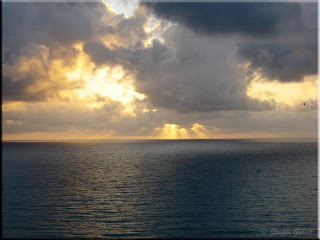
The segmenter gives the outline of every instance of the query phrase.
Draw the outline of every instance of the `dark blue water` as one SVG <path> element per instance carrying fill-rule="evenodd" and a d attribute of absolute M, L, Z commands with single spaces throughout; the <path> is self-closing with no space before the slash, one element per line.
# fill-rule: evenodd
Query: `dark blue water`
<path fill-rule="evenodd" d="M 50 143 L 3 143 L 3 205 L 3 227 L 3 237 L 51 238 L 56 237 L 142 237 L 173 238 L 202 237 L 213 238 L 260 238 L 264 237 L 281 238 L 317 238 L 317 142 L 273 142 L 242 140 L 163 140 L 153 141 Z"/>

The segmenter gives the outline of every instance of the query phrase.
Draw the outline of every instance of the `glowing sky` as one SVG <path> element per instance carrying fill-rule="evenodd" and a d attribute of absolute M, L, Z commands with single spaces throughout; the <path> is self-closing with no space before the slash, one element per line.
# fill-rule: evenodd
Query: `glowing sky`
<path fill-rule="evenodd" d="M 146 3 L 140 4 L 136 1 L 104 1 L 97 3 L 3 3 L 3 118 L 3 140 L 48 140 L 130 138 L 167 139 L 214 138 L 317 137 L 317 57 L 317 3 L 174 3 Z"/>

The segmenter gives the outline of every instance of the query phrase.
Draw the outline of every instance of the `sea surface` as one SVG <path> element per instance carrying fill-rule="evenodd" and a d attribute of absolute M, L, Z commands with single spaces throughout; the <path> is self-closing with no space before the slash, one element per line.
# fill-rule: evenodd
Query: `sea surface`
<path fill-rule="evenodd" d="M 299 140 L 293 141 L 277 140 L 141 140 L 131 141 L 73 142 L 8 142 L 2 144 L 2 237 L 29 238 L 75 238 L 79 237 L 136 238 L 142 237 L 169 238 L 317 238 L 317 142 L 313 140 Z"/>

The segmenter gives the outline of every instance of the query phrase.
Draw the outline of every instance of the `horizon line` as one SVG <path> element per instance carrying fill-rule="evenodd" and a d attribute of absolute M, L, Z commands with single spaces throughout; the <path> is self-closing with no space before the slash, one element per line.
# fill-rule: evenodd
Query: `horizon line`
<path fill-rule="evenodd" d="M 75 141 L 79 142 L 83 142 L 104 141 L 128 141 L 147 140 L 161 140 L 165 141 L 172 140 L 172 141 L 181 140 L 232 140 L 279 140 L 283 139 L 288 140 L 298 140 L 307 139 L 318 140 L 318 137 L 264 137 L 266 138 L 260 137 L 253 137 L 249 138 L 121 138 L 99 139 L 49 139 L 41 140 L 37 139 L 33 140 L 5 140 L 1 139 L 2 143 L 9 142 L 71 142 Z"/>

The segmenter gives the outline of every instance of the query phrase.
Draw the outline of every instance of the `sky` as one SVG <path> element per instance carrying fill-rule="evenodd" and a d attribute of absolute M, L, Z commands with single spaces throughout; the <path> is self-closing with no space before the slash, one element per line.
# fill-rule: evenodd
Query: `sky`
<path fill-rule="evenodd" d="M 317 3 L 253 3 L 180 3 L 109 0 L 89 3 L 3 3 L 2 10 L 3 29 L 2 52 L 2 140 L 60 140 L 91 139 L 136 139 L 243 138 L 296 138 L 317 137 L 317 100 L 318 86 L 317 63 Z"/>

